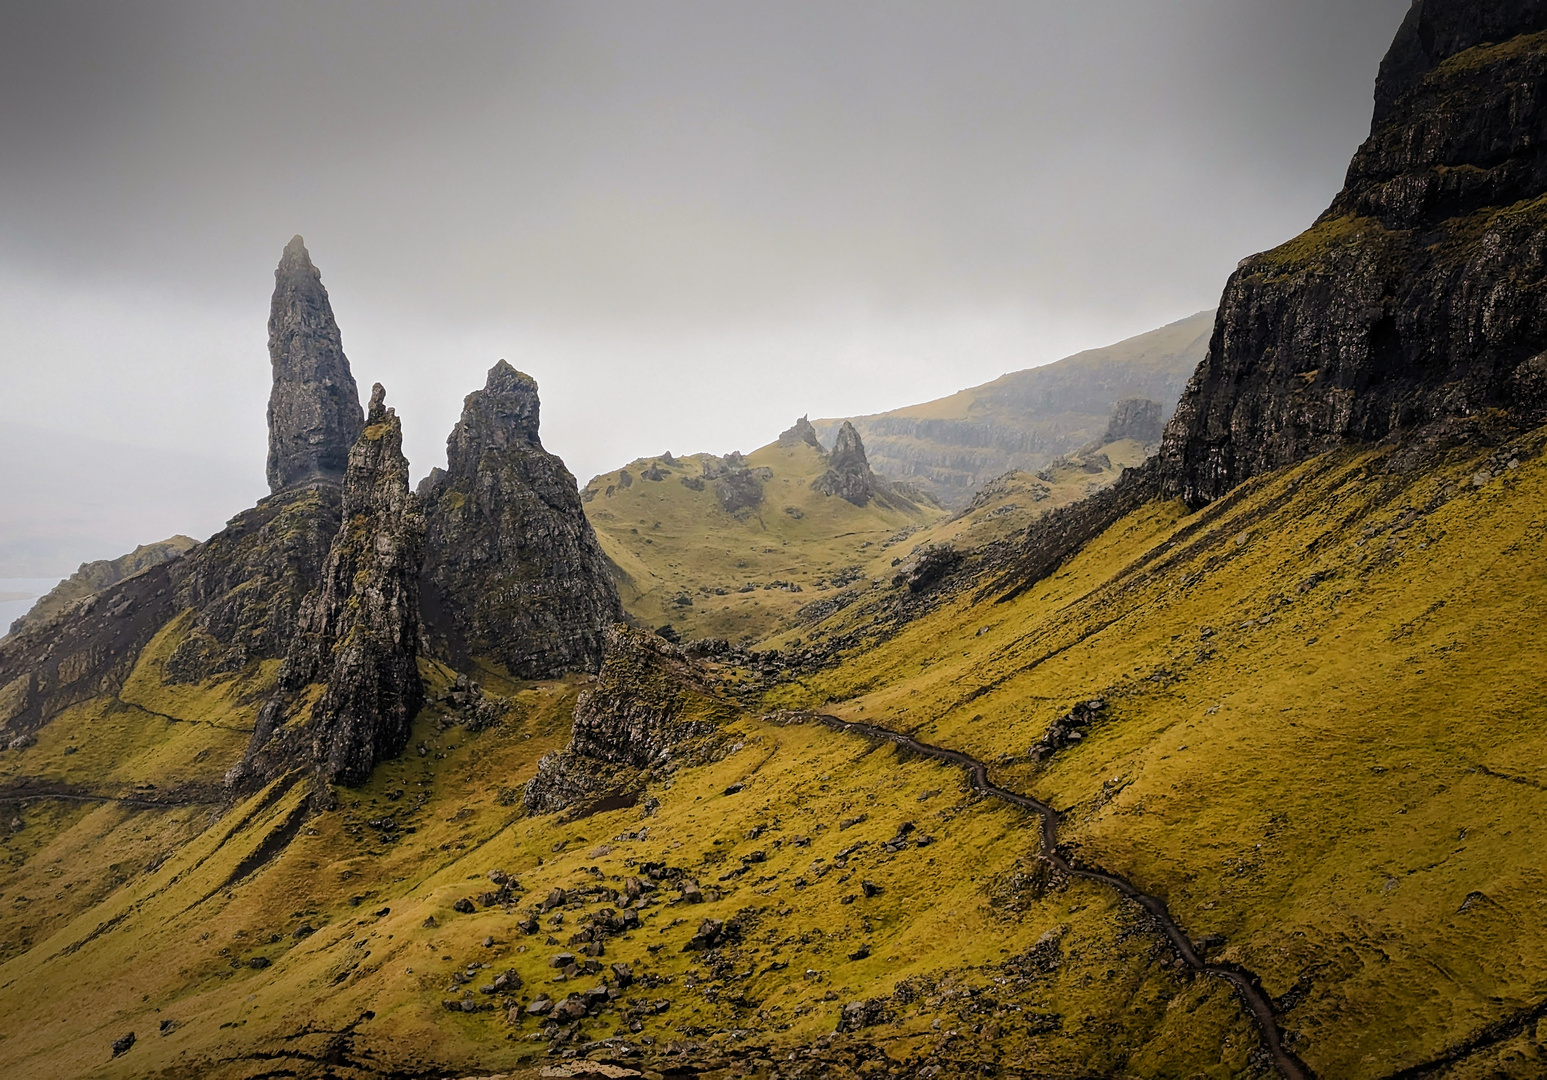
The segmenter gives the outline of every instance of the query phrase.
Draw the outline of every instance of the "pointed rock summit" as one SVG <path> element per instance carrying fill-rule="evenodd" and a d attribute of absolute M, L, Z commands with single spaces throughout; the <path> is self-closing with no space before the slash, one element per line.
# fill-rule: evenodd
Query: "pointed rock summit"
<path fill-rule="evenodd" d="M 423 583 L 424 619 L 432 653 L 458 665 L 477 655 L 500 662 L 517 678 L 545 678 L 569 671 L 596 671 L 601 664 L 603 631 L 623 616 L 608 562 L 583 511 L 576 482 L 559 458 L 545 451 L 539 439 L 539 399 L 536 381 L 501 360 L 489 373 L 485 388 L 466 397 L 461 418 L 447 440 L 448 468 L 433 472 L 420 486 L 428 528 Z"/>
<path fill-rule="evenodd" d="M 350 451 L 364 426 L 358 390 L 342 348 L 340 333 L 320 276 L 299 234 L 287 244 L 277 268 L 268 327 L 273 386 L 268 407 L 269 445 L 267 476 L 271 491 L 275 492 L 317 479 L 341 480 Z"/>
<path fill-rule="evenodd" d="M 325 782 L 363 783 L 376 763 L 399 754 L 407 743 L 412 720 L 424 702 L 424 690 L 418 671 L 419 625 L 418 581 L 424 524 L 408 486 L 408 465 L 401 451 L 401 425 L 394 411 L 385 406 L 383 387 L 375 385 L 364 429 L 350 452 L 343 484 L 343 521 L 324 566 L 321 583 L 302 605 L 298 635 L 281 671 L 279 692 L 262 709 L 247 756 L 237 774 L 269 778 L 310 760 Z M 304 716 L 292 710 L 304 688 L 321 682 L 324 689 Z"/>
<path fill-rule="evenodd" d="M 793 447 L 803 443 L 810 446 L 820 452 L 826 452 L 815 429 L 806 416 L 801 416 L 791 428 L 785 431 L 779 436 L 778 443 L 781 447 Z"/>
<path fill-rule="evenodd" d="M 826 495 L 840 497 L 857 506 L 865 506 L 878 492 L 877 478 L 870 468 L 860 435 L 851 422 L 846 420 L 840 428 L 830 455 L 828 471 L 812 483 L 812 488 Z"/>

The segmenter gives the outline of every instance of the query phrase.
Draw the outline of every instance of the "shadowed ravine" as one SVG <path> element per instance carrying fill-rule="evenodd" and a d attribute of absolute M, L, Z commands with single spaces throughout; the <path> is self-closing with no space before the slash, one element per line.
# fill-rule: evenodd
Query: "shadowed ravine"
<path fill-rule="evenodd" d="M 1282 1046 L 1281 1033 L 1268 997 L 1255 974 L 1240 967 L 1205 963 L 1161 900 L 1141 891 L 1126 879 L 1098 868 L 1078 868 L 1058 851 L 1058 826 L 1063 816 L 1050 806 L 1034 798 L 992 785 L 986 765 L 964 753 L 920 742 L 909 735 L 865 723 L 846 721 L 828 714 L 811 714 L 813 718 L 834 730 L 889 741 L 916 753 L 965 768 L 969 773 L 972 788 L 1038 814 L 1041 820 L 1042 848 L 1039 856 L 1064 874 L 1103 883 L 1144 907 L 1158 924 L 1177 954 L 1190 969 L 1229 981 L 1255 1018 L 1261 1036 L 1280 1074 L 1288 1080 L 1312 1080 L 1312 1071 Z"/>

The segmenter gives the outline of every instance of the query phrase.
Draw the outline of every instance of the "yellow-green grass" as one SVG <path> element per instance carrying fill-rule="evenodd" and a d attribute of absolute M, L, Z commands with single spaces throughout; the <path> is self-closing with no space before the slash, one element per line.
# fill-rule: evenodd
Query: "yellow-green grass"
<path fill-rule="evenodd" d="M 1081 858 L 1119 871 L 1162 898 L 1192 935 L 1224 934 L 1222 957 L 1256 970 L 1274 996 L 1300 985 L 1306 996 L 1283 1020 L 1293 1046 L 1322 1076 L 1377 1077 L 1430 1058 L 1498 1020 L 1547 999 L 1547 901 L 1547 702 L 1540 691 L 1547 608 L 1547 471 L 1541 430 L 1518 442 L 1518 468 L 1498 470 L 1497 450 L 1457 450 L 1436 466 L 1410 473 L 1389 470 L 1390 451 L 1331 454 L 1255 482 L 1217 507 L 1189 516 L 1180 505 L 1154 505 L 1116 524 L 1051 578 L 1009 604 L 960 598 L 872 651 L 777 691 L 774 703 L 799 707 L 836 699 L 843 715 L 894 724 L 1000 764 L 1000 782 L 1034 792 L 1070 812 L 1065 831 Z M 1031 764 L 1027 749 L 1075 701 L 1102 696 L 1113 717 L 1042 767 Z"/>
<path fill-rule="evenodd" d="M 1056 1073 L 1242 1076 L 1255 1036 L 1223 984 L 1182 978 L 1133 909 L 1091 884 L 1049 882 L 1036 870 L 1036 832 L 1026 814 L 969 795 L 958 772 L 814 727 L 743 718 L 730 726 L 740 747 L 718 763 L 681 771 L 651 791 L 661 804 L 652 817 L 630 808 L 581 819 L 525 818 L 508 796 L 534 772 L 538 756 L 566 741 L 565 721 L 579 683 L 539 683 L 515 690 L 516 706 L 503 726 L 474 735 L 422 713 L 408 755 L 386 765 L 264 861 L 258 855 L 303 809 L 306 785 L 277 786 L 209 821 L 207 812 L 96 807 L 0 882 L 7 899 L 22 873 L 75 880 L 111 852 L 175 834 L 178 842 L 159 865 L 129 864 L 92 894 L 95 903 L 37 935 L 27 952 L 0 965 L 0 1062 L 25 1076 L 246 1076 L 285 1067 L 305 1069 L 335 1033 L 358 1022 L 349 1056 L 395 1070 L 505 1071 L 547 1059 L 533 1021 L 511 1026 L 502 1012 L 448 1013 L 452 971 L 486 961 L 478 985 L 508 967 L 523 976 L 522 1000 L 594 986 L 595 977 L 564 983 L 547 963 L 562 948 L 519 932 L 516 915 L 490 908 L 462 916 L 452 906 L 491 887 L 486 873 L 500 867 L 519 879 L 526 901 L 596 881 L 616 889 L 646 861 L 686 868 L 720 897 L 692 906 L 664 887 L 633 934 L 610 941 L 604 963 L 623 962 L 661 982 L 629 995 L 671 1002 L 642 1032 L 659 1047 L 693 1029 L 708 1046 L 734 1046 L 737 1028 L 761 1046 L 802 1046 L 832 1031 L 844 1003 L 890 993 L 902 979 L 928 977 L 928 990 L 876 1030 L 896 1058 L 926 1046 Z M 748 912 L 746 934 L 719 973 L 683 946 L 705 916 L 725 919 Z M 998 966 L 1053 932 L 1055 968 L 1021 981 Z M 879 847 L 907 820 L 936 842 L 888 856 Z M 967 987 L 997 1004 L 979 1016 L 962 1012 Z M 767 854 L 746 876 L 720 881 L 753 850 Z M 131 1052 L 112 1060 L 108 1044 L 129 1030 L 139 1037 Z M 619 1030 L 616 1013 L 585 1023 L 591 1038 Z M 403 827 L 394 841 L 367 823 L 392 813 Z M 603 900 L 566 914 L 561 941 Z M 1058 1030 L 1033 1034 L 1027 1015 L 1060 1018 Z M 820 872 L 862 840 L 849 865 Z M 21 838 L 45 827 L 31 810 Z M 996 1038 L 958 1037 L 988 1023 Z M 301 921 L 318 928 L 310 937 L 292 937 Z M 425 664 L 434 690 L 447 673 Z M 847 958 L 863 943 L 872 947 L 868 959 Z M 865 898 L 863 880 L 882 889 Z"/>
<path fill-rule="evenodd" d="M 761 510 L 740 519 L 720 508 L 711 482 L 700 492 L 682 485 L 681 478 L 701 475 L 701 457 L 681 458 L 674 467 L 647 460 L 630 464 L 631 486 L 620 488 L 616 471 L 588 484 L 587 514 L 608 555 L 629 576 L 621 591 L 627 613 L 651 628 L 669 624 L 684 638 L 719 637 L 747 644 L 798 628 L 800 608 L 844 587 L 844 582 L 888 580 L 915 549 L 928 544 L 950 543 L 967 552 L 1012 534 L 1051 509 L 1074 502 L 1115 481 L 1123 469 L 1143 462 L 1143 446 L 1124 439 L 1048 467 L 1042 477 L 1020 472 L 1009 473 L 966 512 L 949 516 L 925 504 L 912 511 L 896 503 L 875 502 L 863 508 L 812 490 L 809 484 L 827 469 L 824 458 L 804 443 L 789 448 L 773 444 L 748 455 L 750 465 L 772 469 Z M 654 464 L 667 479 L 646 481 L 640 475 Z M 691 607 L 674 602 L 683 595 L 693 600 Z"/>
<path fill-rule="evenodd" d="M 631 578 L 622 591 L 627 611 L 652 628 L 669 622 L 685 637 L 717 636 L 748 643 L 791 621 L 799 608 L 825 592 L 832 574 L 868 563 L 886 541 L 903 530 L 928 525 L 947 516 L 932 506 L 877 500 L 864 507 L 812 490 L 810 484 L 828 469 L 824 457 L 805 443 L 785 448 L 773 443 L 746 456 L 750 467 L 772 469 L 773 478 L 764 482 L 763 505 L 739 518 L 720 507 L 712 480 L 697 492 L 681 482 L 702 477 L 704 456 L 681 458 L 675 466 L 642 460 L 626 467 L 634 482 L 620 488 L 618 472 L 604 474 L 587 485 L 586 512 L 606 552 Z M 667 477 L 662 481 L 644 480 L 641 474 L 653 464 Z M 691 607 L 674 602 L 680 595 L 692 599 Z"/>

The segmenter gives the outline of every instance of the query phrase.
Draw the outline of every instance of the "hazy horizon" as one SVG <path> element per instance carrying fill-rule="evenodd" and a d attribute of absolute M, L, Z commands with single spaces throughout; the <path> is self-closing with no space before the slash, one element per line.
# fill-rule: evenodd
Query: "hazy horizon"
<path fill-rule="evenodd" d="M 292 233 L 304 235 L 329 289 L 357 380 L 386 384 L 417 478 L 438 462 L 463 398 L 501 357 L 536 377 L 543 391 L 543 440 L 581 480 L 643 454 L 754 448 L 798 417 L 868 414 L 925 400 L 1143 332 L 1211 307 L 1238 259 L 1293 237 L 1327 205 L 1368 125 L 1373 75 L 1407 0 L 1293 5 L 1190 0 L 1166 6 L 1111 0 L 1079 6 L 984 4 L 721 5 L 465 4 L 445 12 L 366 3 L 242 5 L 64 3 L 0 14 L 0 128 L 7 145 L 0 188 L 0 421 L 13 429 L 0 502 L 19 507 L 26 474 L 49 473 L 19 425 L 130 447 L 163 465 L 118 470 L 107 493 L 145 506 L 155 536 L 102 520 L 90 554 L 60 552 L 49 574 L 178 531 L 203 536 L 262 494 L 268 369 L 265 326 L 274 263 Z M 50 476 L 56 502 L 99 487 L 87 453 L 85 471 Z M 0 535 L 0 571 L 14 540 Z"/>

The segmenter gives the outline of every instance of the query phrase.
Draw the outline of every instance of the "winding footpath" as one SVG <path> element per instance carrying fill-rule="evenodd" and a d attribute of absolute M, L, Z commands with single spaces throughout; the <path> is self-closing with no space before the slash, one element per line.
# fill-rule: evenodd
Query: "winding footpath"
<path fill-rule="evenodd" d="M 961 752 L 924 743 L 908 735 L 865 723 L 847 721 L 827 714 L 811 714 L 813 718 L 835 731 L 891 742 L 919 754 L 967 769 L 973 789 L 1040 815 L 1042 838 L 1041 858 L 1066 875 L 1103 883 L 1142 906 L 1154 918 L 1179 957 L 1191 970 L 1223 979 L 1231 985 L 1254 1017 L 1264 1044 L 1284 1080 L 1313 1080 L 1314 1075 L 1305 1064 L 1283 1047 L 1281 1035 L 1272 1006 L 1256 975 L 1238 966 L 1205 963 L 1161 900 L 1145 893 L 1124 878 L 1102 870 L 1076 867 L 1058 850 L 1058 828 L 1063 815 L 1040 800 L 993 785 L 985 764 Z"/>

